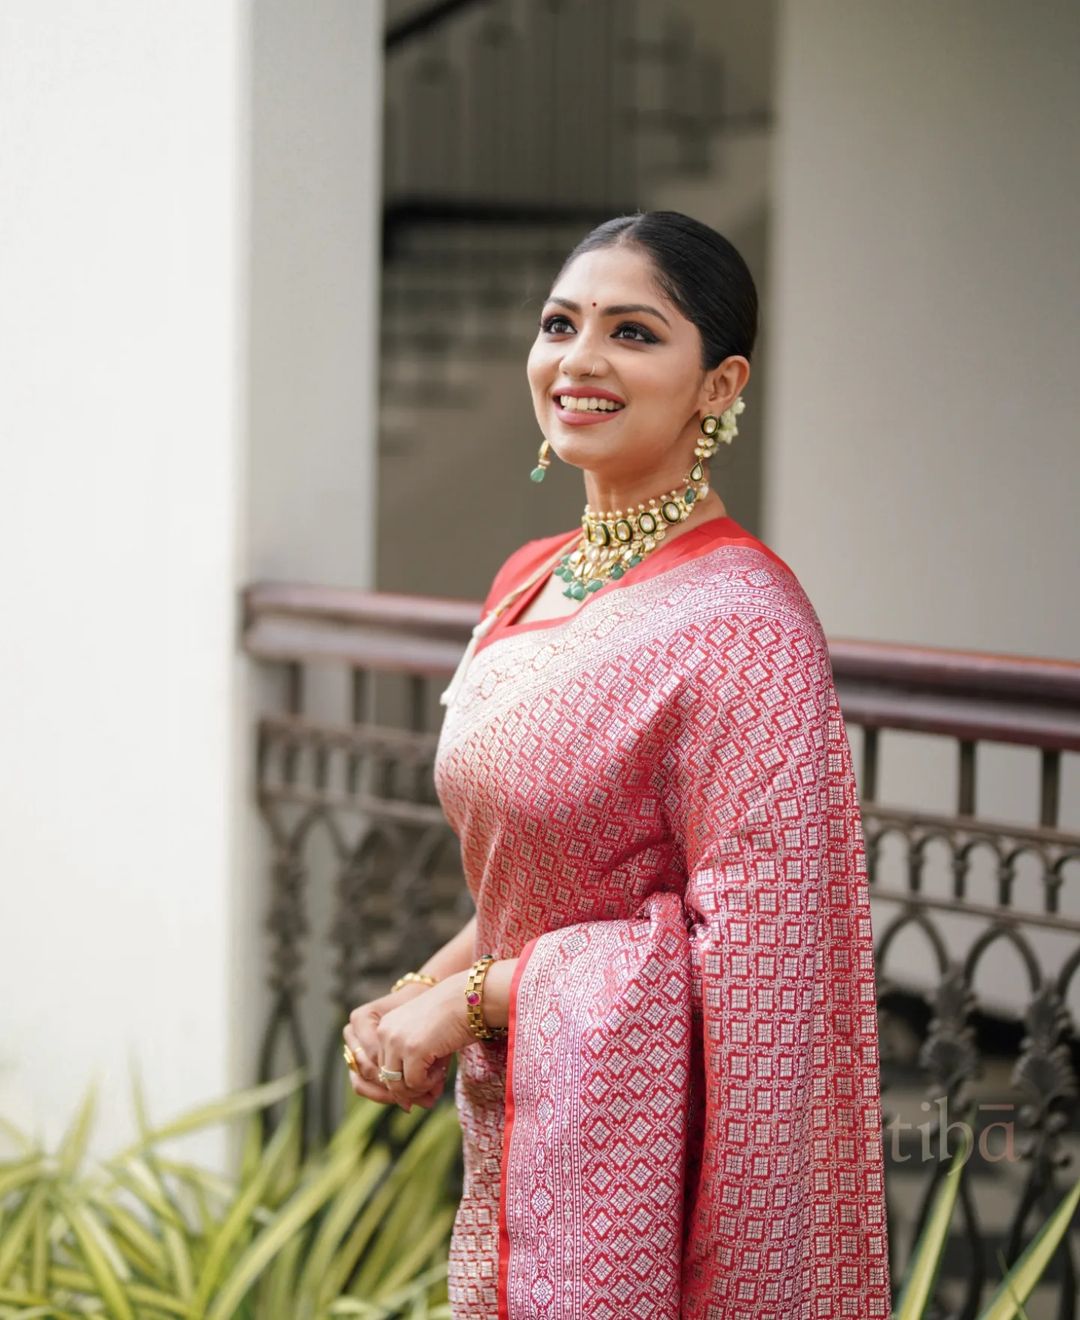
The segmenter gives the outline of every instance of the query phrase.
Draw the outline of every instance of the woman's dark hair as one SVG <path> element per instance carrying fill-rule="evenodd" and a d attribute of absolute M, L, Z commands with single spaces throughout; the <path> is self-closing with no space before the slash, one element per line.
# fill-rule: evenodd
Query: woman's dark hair
<path fill-rule="evenodd" d="M 703 347 L 702 366 L 707 371 L 719 365 L 726 357 L 736 354 L 751 360 L 758 329 L 758 296 L 750 270 L 736 248 L 713 228 L 677 211 L 649 211 L 616 217 L 597 226 L 576 245 L 562 265 L 556 281 L 580 254 L 606 247 L 628 245 L 638 248 L 652 261 L 657 284 L 672 303 L 700 332 Z"/>

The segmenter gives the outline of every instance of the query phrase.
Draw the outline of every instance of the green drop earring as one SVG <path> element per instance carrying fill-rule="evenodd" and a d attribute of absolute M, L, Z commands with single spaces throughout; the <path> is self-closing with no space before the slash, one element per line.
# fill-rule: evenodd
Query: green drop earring
<path fill-rule="evenodd" d="M 530 476 L 531 480 L 535 482 L 541 482 L 544 478 L 546 470 L 550 463 L 550 456 L 549 452 L 550 446 L 546 436 L 540 447 L 538 457 L 538 465 L 531 471 Z"/>

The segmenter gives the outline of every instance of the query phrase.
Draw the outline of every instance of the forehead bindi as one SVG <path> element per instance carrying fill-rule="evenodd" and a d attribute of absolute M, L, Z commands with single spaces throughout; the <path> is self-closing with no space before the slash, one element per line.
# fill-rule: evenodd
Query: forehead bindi
<path fill-rule="evenodd" d="M 634 302 L 634 303 L 613 304 L 603 309 L 601 315 L 612 316 L 645 313 L 656 317 L 671 330 L 673 322 L 660 310 L 651 304 Z M 564 307 L 571 311 L 576 313 L 582 310 L 581 304 L 560 295 L 552 293 L 548 297 L 544 305 L 553 304 Z M 592 301 L 593 308 L 598 305 L 596 301 Z"/>

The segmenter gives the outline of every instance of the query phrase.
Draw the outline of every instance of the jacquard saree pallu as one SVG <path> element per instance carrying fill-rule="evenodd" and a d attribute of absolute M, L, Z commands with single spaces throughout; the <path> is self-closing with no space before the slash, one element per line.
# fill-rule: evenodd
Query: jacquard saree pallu
<path fill-rule="evenodd" d="M 859 802 L 826 643 L 813 607 L 789 567 L 727 516 L 680 534 L 564 618 L 516 622 L 570 533 L 525 544 L 500 568 L 485 603 L 485 617 L 451 686 L 434 769 L 441 804 L 460 841 L 463 869 L 477 908 L 476 953 L 515 958 L 508 1036 L 461 1050 L 454 1092 L 464 1134 L 465 1181 L 450 1244 L 449 1297 L 459 1320 L 826 1320 L 887 1318 L 890 1298 L 883 1173 L 875 972 Z M 524 581 L 533 584 L 492 621 L 491 608 Z"/>

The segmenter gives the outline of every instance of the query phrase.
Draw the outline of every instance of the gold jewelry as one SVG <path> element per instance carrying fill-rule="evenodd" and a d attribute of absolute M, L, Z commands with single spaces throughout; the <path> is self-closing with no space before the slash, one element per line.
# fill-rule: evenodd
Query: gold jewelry
<path fill-rule="evenodd" d="M 541 444 L 538 455 L 538 464 L 530 473 L 531 480 L 538 482 L 543 481 L 546 470 L 550 463 L 549 442 L 545 436 Z"/>
<path fill-rule="evenodd" d="M 708 493 L 709 485 L 703 464 L 714 455 L 721 440 L 729 444 L 737 431 L 734 419 L 746 406 L 739 397 L 721 416 L 707 415 L 701 421 L 702 437 L 694 448 L 695 461 L 682 484 L 632 509 L 598 513 L 587 504 L 582 519 L 582 538 L 578 545 L 564 556 L 553 572 L 569 584 L 562 594 L 569 598 L 582 600 L 585 596 L 620 578 L 660 544 L 665 537 L 667 527 L 686 520 L 699 500 Z"/>
<path fill-rule="evenodd" d="M 351 1048 L 347 1044 L 343 1044 L 343 1052 L 345 1061 L 349 1070 L 359 1075 L 360 1071 L 358 1062 Z"/>
<path fill-rule="evenodd" d="M 378 1072 L 378 1079 L 385 1084 L 391 1081 L 401 1081 L 403 1078 L 403 1071 L 389 1070 L 380 1065 Z"/>
<path fill-rule="evenodd" d="M 487 953 L 480 957 L 469 970 L 465 990 L 467 1009 L 467 1022 L 474 1035 L 479 1039 L 484 1040 L 505 1037 L 508 1033 L 508 1027 L 490 1027 L 485 1020 L 482 1009 L 483 985 L 487 972 L 495 958 L 493 954 Z"/>
<path fill-rule="evenodd" d="M 430 986 L 434 986 L 438 983 L 438 979 L 432 975 L 419 972 L 411 971 L 406 973 L 395 981 L 391 989 L 390 993 L 394 993 L 407 983 L 414 982 L 424 983 Z"/>

